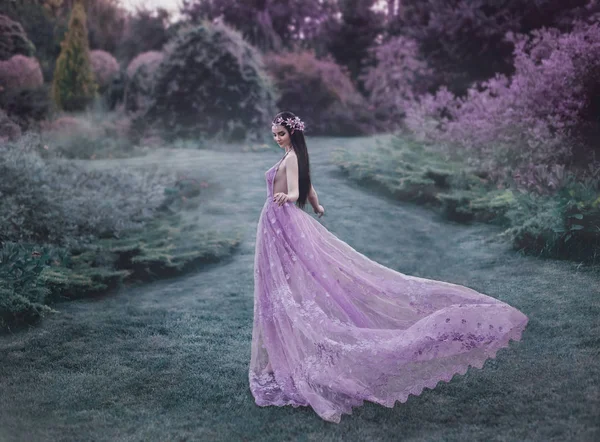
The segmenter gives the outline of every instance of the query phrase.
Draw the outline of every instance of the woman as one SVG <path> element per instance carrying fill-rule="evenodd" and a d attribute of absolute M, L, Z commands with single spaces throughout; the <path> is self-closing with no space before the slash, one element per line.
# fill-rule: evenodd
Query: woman
<path fill-rule="evenodd" d="M 267 197 L 258 222 L 254 271 L 254 316 L 249 377 L 251 391 L 258 406 L 276 405 L 311 406 L 323 420 L 339 423 L 343 413 L 351 414 L 351 409 L 367 400 L 392 408 L 396 401 L 406 402 L 409 394 L 419 395 L 425 387 L 434 388 L 440 380 L 448 381 L 457 373 L 464 374 L 470 365 L 479 368 L 501 348 L 508 347 L 510 339 L 519 340 L 529 318 L 522 312 L 498 300 L 464 286 L 406 275 L 381 265 L 360 253 L 331 233 L 302 209 L 307 199 L 320 218 L 325 211 L 310 180 L 309 158 L 303 133 L 305 124 L 291 112 L 281 112 L 274 118 L 272 128 L 274 139 L 285 152 L 281 160 L 266 171 Z"/>

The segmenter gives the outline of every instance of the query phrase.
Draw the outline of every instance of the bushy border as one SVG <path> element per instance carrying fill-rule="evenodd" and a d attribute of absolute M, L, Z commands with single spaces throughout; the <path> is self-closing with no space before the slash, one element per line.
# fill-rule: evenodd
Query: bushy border
<path fill-rule="evenodd" d="M 596 265 L 600 264 L 600 169 L 593 175 L 582 176 L 566 170 L 557 190 L 551 194 L 537 194 L 520 187 L 515 183 L 511 188 L 497 185 L 485 170 L 467 165 L 465 157 L 443 154 L 438 148 L 409 138 L 393 137 L 391 143 L 374 148 L 370 142 L 363 153 L 353 154 L 343 150 L 335 150 L 333 160 L 349 178 L 361 184 L 398 200 L 419 203 L 435 209 L 448 219 L 459 222 L 480 221 L 498 225 L 506 228 L 500 236 L 508 239 L 516 250 L 526 253 L 546 257 L 571 259 Z"/>
<path fill-rule="evenodd" d="M 219 261 L 231 255 L 241 241 L 242 232 L 226 232 L 199 229 L 197 222 L 185 221 L 182 214 L 186 207 L 196 207 L 204 185 L 195 181 L 183 183 L 171 173 L 133 169 L 90 170 L 78 163 L 53 158 L 39 141 L 36 135 L 28 133 L 18 141 L 0 146 L 0 173 L 5 178 L 0 183 L 0 312 L 0 333 L 25 324 L 30 324 L 50 313 L 58 313 L 52 306 L 58 301 L 100 294 L 126 283 L 140 282 L 176 275 L 196 268 L 201 264 Z"/>

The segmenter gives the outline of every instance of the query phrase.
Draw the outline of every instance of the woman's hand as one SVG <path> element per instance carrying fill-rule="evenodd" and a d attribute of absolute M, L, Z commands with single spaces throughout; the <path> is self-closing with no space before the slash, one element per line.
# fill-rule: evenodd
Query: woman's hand
<path fill-rule="evenodd" d="M 319 207 L 315 209 L 314 210 L 315 214 L 316 214 L 320 215 L 317 217 L 321 218 L 319 217 L 323 216 L 325 210 L 323 206 L 321 205 L 319 205 Z"/>
<path fill-rule="evenodd" d="M 274 201 L 280 206 L 288 201 L 288 196 L 287 194 L 282 192 L 279 192 L 274 195 L 273 200 Z"/>

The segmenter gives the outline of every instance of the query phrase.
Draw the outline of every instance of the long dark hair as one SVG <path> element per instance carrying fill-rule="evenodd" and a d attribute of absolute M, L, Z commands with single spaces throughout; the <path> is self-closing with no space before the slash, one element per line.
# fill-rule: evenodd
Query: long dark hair
<path fill-rule="evenodd" d="M 295 152 L 298 159 L 299 183 L 299 196 L 296 205 L 302 209 L 304 208 L 311 188 L 310 167 L 309 156 L 303 131 L 291 128 L 286 122 L 288 118 L 295 119 L 296 115 L 288 111 L 284 111 L 277 114 L 273 119 L 273 125 L 281 125 L 286 128 L 290 136 L 292 147 Z M 281 116 L 283 119 L 283 123 L 276 123 L 275 120 Z"/>

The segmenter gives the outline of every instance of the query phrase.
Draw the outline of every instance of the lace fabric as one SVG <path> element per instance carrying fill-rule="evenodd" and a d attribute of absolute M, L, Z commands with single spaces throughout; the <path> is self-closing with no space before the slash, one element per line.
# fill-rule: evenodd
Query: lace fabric
<path fill-rule="evenodd" d="M 250 389 L 258 406 L 310 406 L 324 420 L 339 423 L 343 414 L 351 414 L 353 406 L 361 406 L 365 399 L 392 408 L 396 401 L 405 402 L 410 394 L 419 395 L 425 387 L 434 388 L 440 380 L 449 382 L 456 373 L 465 374 L 469 366 L 481 368 L 486 360 L 495 357 L 498 350 L 508 346 L 510 340 L 520 340 L 529 318 L 508 304 L 464 286 L 406 275 L 381 265 L 360 253 L 331 233 L 308 213 L 289 202 L 279 206 L 273 200 L 273 183 L 281 160 L 266 172 L 267 197 L 258 221 L 254 267 L 254 314 L 249 375 Z M 273 372 L 266 369 L 270 362 Z"/>

